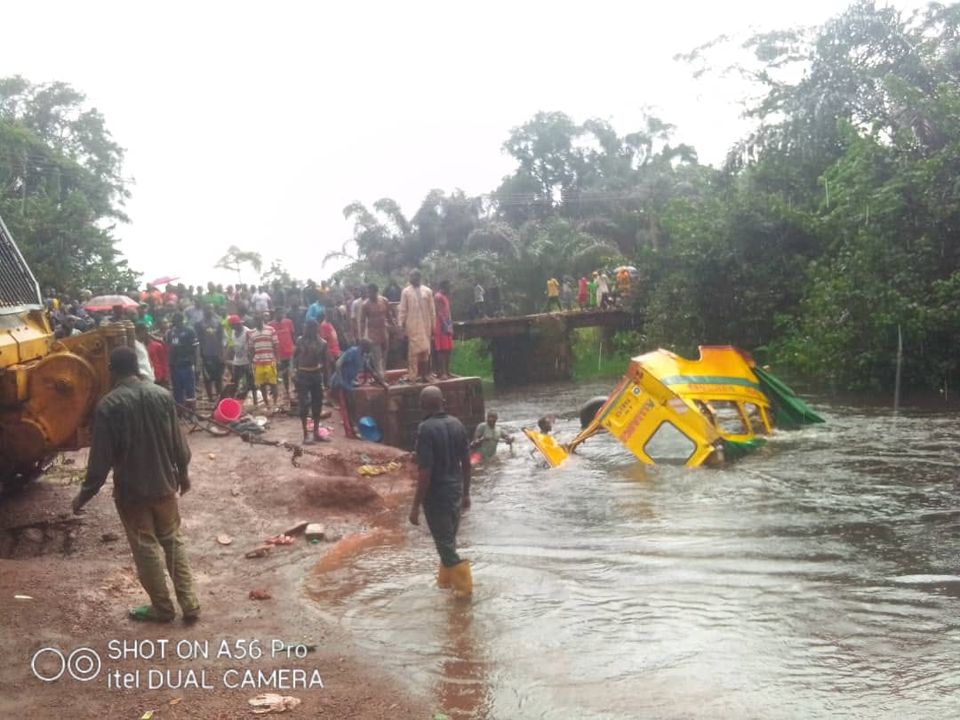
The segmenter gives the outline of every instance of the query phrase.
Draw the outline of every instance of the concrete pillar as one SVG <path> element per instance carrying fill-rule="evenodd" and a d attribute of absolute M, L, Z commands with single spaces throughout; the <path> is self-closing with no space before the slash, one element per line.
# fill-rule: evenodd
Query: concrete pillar
<path fill-rule="evenodd" d="M 533 383 L 569 380 L 572 376 L 572 354 L 569 331 L 563 319 L 559 317 L 545 316 L 530 326 L 529 332 L 525 335 L 491 339 L 491 346 L 495 384 L 499 386 L 513 386 Z"/>

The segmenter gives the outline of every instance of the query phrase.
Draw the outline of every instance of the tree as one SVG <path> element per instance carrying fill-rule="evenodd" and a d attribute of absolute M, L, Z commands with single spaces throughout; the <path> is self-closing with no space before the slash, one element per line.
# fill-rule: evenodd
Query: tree
<path fill-rule="evenodd" d="M 125 290 L 136 286 L 137 273 L 132 272 L 116 248 L 115 223 L 127 221 L 122 205 L 129 196 L 128 182 L 122 175 L 123 149 L 112 139 L 102 115 L 95 109 L 85 107 L 85 96 L 63 82 L 34 85 L 19 76 L 0 78 L 0 212 L 41 285 L 65 291 L 87 287 L 96 291 Z"/>
<path fill-rule="evenodd" d="M 957 384 L 956 293 L 960 276 L 960 189 L 955 180 L 960 172 L 960 87 L 957 58 L 960 9 L 933 4 L 925 11 L 909 15 L 862 0 L 821 27 L 768 33 L 750 38 L 745 46 L 754 52 L 754 66 L 743 68 L 765 91 L 750 109 L 759 127 L 737 146 L 710 194 L 723 199 L 721 206 L 711 200 L 676 217 L 670 232 L 683 245 L 698 237 L 696 253 L 687 253 L 663 275 L 663 283 L 684 287 L 684 298 L 709 298 L 703 303 L 687 300 L 691 316 L 712 320 L 706 331 L 724 326 L 732 340 L 749 339 L 766 347 L 772 360 L 837 387 L 882 389 L 892 386 L 898 326 L 908 346 L 903 373 L 906 384 L 936 388 Z M 729 289 L 712 288 L 701 278 L 728 277 Z M 701 223 L 715 239 L 711 243 L 697 227 Z M 766 307 L 768 319 L 764 321 L 756 307 Z"/>
<path fill-rule="evenodd" d="M 238 281 L 242 283 L 242 276 L 241 269 L 244 265 L 248 265 L 256 273 L 260 273 L 263 265 L 261 253 L 250 251 L 244 251 L 235 246 L 231 245 L 228 249 L 226 254 L 215 263 L 214 267 L 230 270 L 236 272 L 238 277 Z"/>
<path fill-rule="evenodd" d="M 294 279 L 281 261 L 276 259 L 271 262 L 269 269 L 261 274 L 261 282 L 270 285 L 274 283 L 278 283 L 285 287 L 290 287 Z"/>

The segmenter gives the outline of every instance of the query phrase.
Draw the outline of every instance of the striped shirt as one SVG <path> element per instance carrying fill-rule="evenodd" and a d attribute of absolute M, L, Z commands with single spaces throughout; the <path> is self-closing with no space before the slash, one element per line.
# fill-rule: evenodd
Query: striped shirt
<path fill-rule="evenodd" d="M 278 341 L 276 331 L 267 324 L 261 329 L 254 329 L 249 332 L 249 346 L 251 350 L 252 360 L 255 365 L 268 364 L 276 363 L 278 351 Z"/>

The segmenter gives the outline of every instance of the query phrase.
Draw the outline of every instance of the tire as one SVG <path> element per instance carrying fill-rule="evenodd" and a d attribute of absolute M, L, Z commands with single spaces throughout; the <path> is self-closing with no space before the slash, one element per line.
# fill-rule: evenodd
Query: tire
<path fill-rule="evenodd" d="M 597 396 L 583 403 L 579 411 L 579 416 L 582 429 L 591 423 L 600 409 L 607 400 L 607 396 Z"/>

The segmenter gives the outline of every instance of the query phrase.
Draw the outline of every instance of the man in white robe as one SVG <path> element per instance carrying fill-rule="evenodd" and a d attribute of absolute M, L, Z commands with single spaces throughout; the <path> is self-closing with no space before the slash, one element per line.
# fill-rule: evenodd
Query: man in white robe
<path fill-rule="evenodd" d="M 431 341 L 435 326 L 436 318 L 433 294 L 429 288 L 421 284 L 421 272 L 415 269 L 410 273 L 409 283 L 401 293 L 399 312 L 399 324 L 408 339 L 408 378 L 410 382 L 427 382 L 427 376 L 429 372 Z"/>

